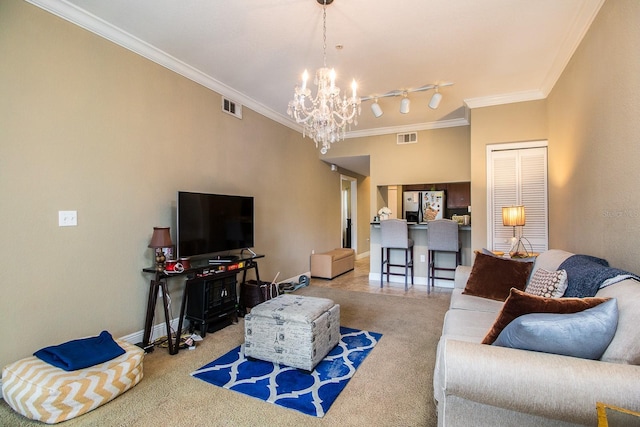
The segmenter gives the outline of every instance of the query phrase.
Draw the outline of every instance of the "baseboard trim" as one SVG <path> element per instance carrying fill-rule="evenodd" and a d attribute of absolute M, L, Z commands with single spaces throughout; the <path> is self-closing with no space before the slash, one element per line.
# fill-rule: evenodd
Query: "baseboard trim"
<path fill-rule="evenodd" d="M 120 337 L 120 339 L 129 343 L 134 344 L 141 343 L 144 336 L 144 330 L 140 330 L 128 335 Z M 152 326 L 151 341 L 155 338 L 166 336 L 166 326 L 164 322 Z M 304 275 L 308 277 L 312 276 L 309 271 L 297 275 L 277 282 L 278 283 L 286 283 L 291 282 L 298 283 L 300 276 Z M 179 318 L 175 318 L 170 321 L 172 331 L 174 331 L 178 328 Z M 187 328 L 189 326 L 189 322 L 186 318 L 183 323 L 183 328 Z"/>
<path fill-rule="evenodd" d="M 140 330 L 133 333 L 120 337 L 119 339 L 134 345 L 142 342 L 144 335 L 144 330 Z M 152 327 L 151 336 L 151 341 L 153 341 L 155 336 L 156 338 L 166 336 L 166 326 L 164 322 L 155 325 Z M 291 282 L 298 283 L 300 276 L 304 275 L 311 278 L 310 270 L 303 273 L 281 281 L 277 283 L 283 283 Z M 179 318 L 175 318 L 170 321 L 171 330 L 174 331 L 178 328 Z M 426 285 L 426 278 L 414 277 L 414 283 L 420 285 Z M 370 280 L 379 280 L 379 273 L 370 273 Z M 392 282 L 403 282 L 403 279 L 391 277 Z M 183 328 L 188 328 L 189 324 L 189 321 L 185 319 L 183 323 Z M 449 287 L 453 287 L 452 284 L 442 286 L 436 280 L 436 286 Z M 0 389 L 2 385 L 2 381 L 0 378 Z M 0 398 L 2 398 L 1 393 Z"/>
<path fill-rule="evenodd" d="M 144 335 L 144 330 L 140 330 L 133 333 L 119 338 L 129 343 L 133 344 L 142 343 Z M 167 335 L 166 324 L 163 322 L 152 327 L 151 336 L 151 340 L 153 343 L 154 337 L 163 337 Z M 179 319 L 175 318 L 170 321 L 170 325 L 173 332 L 178 328 Z M 183 329 L 185 326 L 185 322 L 188 328 L 188 320 L 183 321 Z"/>

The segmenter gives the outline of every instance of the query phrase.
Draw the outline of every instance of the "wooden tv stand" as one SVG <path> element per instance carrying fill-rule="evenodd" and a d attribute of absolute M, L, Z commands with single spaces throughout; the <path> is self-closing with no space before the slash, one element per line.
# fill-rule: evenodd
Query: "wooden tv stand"
<path fill-rule="evenodd" d="M 145 349 L 152 347 L 150 341 L 156 303 L 161 290 L 168 342 L 169 353 L 173 355 L 178 353 L 180 344 L 180 337 L 185 317 L 193 323 L 190 328 L 193 332 L 194 323 L 199 325 L 201 336 L 205 337 L 208 326 L 231 316 L 236 322 L 238 315 L 243 316 L 247 311 L 238 300 L 236 289 L 237 275 L 242 272 L 240 287 L 244 286 L 246 282 L 246 274 L 248 270 L 255 270 L 256 280 L 260 282 L 257 259 L 264 258 L 264 255 L 246 256 L 241 255 L 235 261 L 209 264 L 206 260 L 204 265 L 196 264 L 180 273 L 167 273 L 151 268 L 142 269 L 146 273 L 153 273 L 155 277 L 150 282 L 149 294 L 143 339 L 141 347 Z M 182 299 L 176 337 L 172 338 L 170 323 L 167 279 L 172 277 L 179 277 L 184 279 Z"/>

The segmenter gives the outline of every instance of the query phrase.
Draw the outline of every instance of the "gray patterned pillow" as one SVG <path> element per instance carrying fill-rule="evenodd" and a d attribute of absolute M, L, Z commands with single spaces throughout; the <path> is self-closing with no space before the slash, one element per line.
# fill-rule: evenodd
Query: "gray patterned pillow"
<path fill-rule="evenodd" d="M 532 294 L 537 296 L 557 298 L 563 296 L 568 286 L 567 275 L 565 270 L 550 271 L 540 268 L 538 268 L 531 278 L 525 290 L 526 293 Z"/>

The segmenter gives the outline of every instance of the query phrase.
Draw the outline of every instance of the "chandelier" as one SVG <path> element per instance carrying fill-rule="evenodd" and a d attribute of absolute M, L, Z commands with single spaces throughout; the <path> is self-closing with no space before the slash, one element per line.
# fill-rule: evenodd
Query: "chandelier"
<path fill-rule="evenodd" d="M 357 117 L 360 113 L 360 100 L 356 95 L 357 86 L 354 79 L 351 86 L 351 96 L 344 95 L 340 98 L 340 89 L 335 84 L 336 73 L 334 69 L 329 69 L 326 64 L 326 4 L 331 4 L 334 0 L 317 0 L 323 7 L 323 67 L 317 70 L 314 81 L 317 88 L 317 94 L 311 98 L 311 92 L 307 85 L 307 81 L 309 77 L 307 70 L 302 74 L 302 86 L 296 86 L 293 100 L 289 102 L 287 112 L 289 116 L 295 119 L 297 123 L 303 125 L 303 137 L 308 136 L 314 140 L 316 147 L 320 146 L 320 153 L 326 154 L 331 144 L 344 139 L 347 125 L 353 123 L 357 126 Z"/>

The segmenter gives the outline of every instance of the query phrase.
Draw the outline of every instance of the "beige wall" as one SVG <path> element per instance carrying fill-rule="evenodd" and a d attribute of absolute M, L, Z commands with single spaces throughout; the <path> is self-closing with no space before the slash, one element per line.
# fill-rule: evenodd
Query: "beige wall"
<path fill-rule="evenodd" d="M 471 171 L 472 231 L 472 248 L 476 250 L 487 247 L 487 200 L 486 149 L 487 145 L 504 143 L 539 140 L 547 139 L 546 101 L 534 101 L 474 109 L 471 113 Z"/>
<path fill-rule="evenodd" d="M 549 161 L 549 215 L 550 247 L 604 257 L 614 266 L 640 273 L 636 244 L 640 234 L 640 170 L 636 164 L 640 154 L 640 102 L 637 95 L 640 91 L 640 60 L 640 2 L 633 0 L 607 0 L 547 100 L 475 109 L 471 113 L 472 244 L 475 249 L 486 246 L 486 144 L 548 139 Z"/>
<path fill-rule="evenodd" d="M 372 220 L 383 203 L 378 192 L 378 186 L 416 184 L 434 182 L 454 182 L 470 180 L 470 171 L 469 126 L 456 127 L 422 131 L 418 132 L 418 144 L 396 145 L 396 134 L 350 139 L 333 146 L 324 158 L 329 161 L 333 157 L 370 155 L 370 200 L 368 221 Z"/>
<path fill-rule="evenodd" d="M 612 265 L 639 273 L 638 246 L 640 234 L 640 138 L 640 4 L 637 0 L 607 0 L 548 99 L 549 129 L 550 239 L 552 246 L 606 258 Z"/>
<path fill-rule="evenodd" d="M 3 261 L 0 336 L 0 366 L 27 355 L 41 347 L 108 330 L 117 338 L 143 329 L 149 277 L 140 270 L 152 264 L 152 252 L 147 247 L 154 226 L 171 226 L 174 237 L 176 190 L 184 190 L 256 196 L 256 250 L 268 256 L 259 262 L 261 277 L 270 280 L 278 271 L 282 280 L 309 271 L 309 252 L 340 246 L 340 177 L 319 160 L 314 144 L 293 131 L 245 108 L 243 121 L 222 113 L 220 95 L 21 0 L 0 1 L 0 193 L 3 201 L 0 213 L 0 257 Z M 78 227 L 59 228 L 58 210 L 78 210 Z M 173 318 L 179 314 L 180 280 L 170 280 Z"/>

